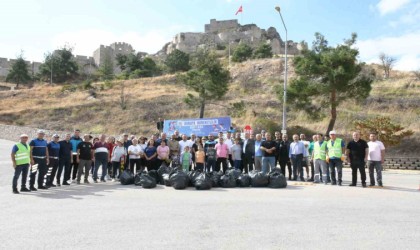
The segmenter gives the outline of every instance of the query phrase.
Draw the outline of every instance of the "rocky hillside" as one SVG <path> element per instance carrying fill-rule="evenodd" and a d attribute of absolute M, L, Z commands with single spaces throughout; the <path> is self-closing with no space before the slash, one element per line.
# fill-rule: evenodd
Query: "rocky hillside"
<path fill-rule="evenodd" d="M 73 85 L 50 85 L 42 83 L 35 84 L 32 88 L 22 89 L 15 91 L 0 91 L 0 123 L 45 128 L 56 130 L 71 130 L 75 128 L 94 133 L 119 134 L 123 132 L 148 135 L 155 132 L 155 121 L 160 117 L 165 119 L 197 117 L 199 111 L 187 107 L 182 101 L 187 91 L 183 86 L 177 83 L 175 74 L 160 77 L 121 81 L 115 81 L 111 83 L 95 82 L 93 86 Z M 276 88 L 282 84 L 283 74 L 283 66 L 280 59 L 262 59 L 232 65 L 231 70 L 232 81 L 229 92 L 223 100 L 213 102 L 206 107 L 205 117 L 232 115 L 239 115 L 232 110 L 230 104 L 243 101 L 246 109 L 240 116 L 232 119 L 236 126 L 241 127 L 246 124 L 258 126 L 260 120 L 270 120 L 280 123 L 282 106 L 276 95 Z M 336 129 L 339 133 L 348 134 L 352 128 L 352 123 L 355 119 L 381 115 L 390 117 L 407 128 L 415 131 L 415 135 L 393 151 L 396 154 L 418 154 L 420 133 L 420 82 L 407 74 L 400 73 L 390 80 L 375 82 L 370 97 L 362 104 L 357 104 L 350 100 L 340 106 Z M 300 126 L 312 131 L 324 132 L 328 123 L 328 117 L 320 121 L 310 121 L 302 111 L 288 110 L 288 126 Z M 294 77 L 293 68 L 289 67 L 289 76 Z M 123 96 L 125 102 L 120 101 Z"/>

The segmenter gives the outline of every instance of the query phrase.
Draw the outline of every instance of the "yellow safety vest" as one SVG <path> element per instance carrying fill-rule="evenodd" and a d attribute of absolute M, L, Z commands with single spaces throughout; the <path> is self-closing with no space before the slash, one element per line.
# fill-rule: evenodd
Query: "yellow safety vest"
<path fill-rule="evenodd" d="M 327 144 L 328 150 L 328 154 L 329 158 L 333 158 L 333 157 L 337 158 L 341 158 L 342 154 L 342 139 L 338 138 L 336 138 L 336 139 L 333 146 L 332 143 L 332 142 L 330 139 Z"/>
<path fill-rule="evenodd" d="M 30 162 L 30 152 L 29 145 L 25 145 L 21 143 L 17 143 L 16 146 L 18 147 L 18 151 L 15 153 L 15 157 L 16 165 L 20 165 L 29 164 Z"/>
<path fill-rule="evenodd" d="M 324 140 L 320 146 L 319 142 L 314 142 L 314 159 L 320 159 L 325 161 L 326 159 L 326 148 L 327 142 L 325 141 Z"/>

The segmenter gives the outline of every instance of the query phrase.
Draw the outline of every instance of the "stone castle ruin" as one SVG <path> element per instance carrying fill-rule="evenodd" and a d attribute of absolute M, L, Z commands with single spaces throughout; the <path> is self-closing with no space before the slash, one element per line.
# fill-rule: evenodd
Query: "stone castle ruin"
<path fill-rule="evenodd" d="M 262 43 L 267 43 L 271 45 L 273 54 L 284 54 L 285 41 L 281 39 L 279 34 L 274 27 L 271 27 L 267 30 L 262 29 L 254 24 L 240 25 L 236 19 L 230 20 L 217 21 L 216 19 L 211 19 L 209 24 L 205 24 L 204 32 L 185 32 L 177 34 L 173 39 L 172 42 L 167 43 L 158 54 L 161 55 L 166 55 L 177 49 L 187 53 L 193 53 L 202 48 L 210 48 L 212 49 L 225 48 L 230 45 L 234 47 L 241 42 L 249 44 L 252 47 L 256 47 Z M 296 43 L 292 41 L 287 41 L 288 45 L 288 54 L 293 55 L 299 54 L 300 46 Z"/>
<path fill-rule="evenodd" d="M 193 53 L 202 48 L 207 48 L 219 50 L 225 50 L 229 45 L 233 48 L 240 43 L 247 43 L 252 47 L 256 47 L 262 43 L 267 43 L 271 45 L 273 54 L 284 54 L 284 48 L 285 42 L 281 39 L 279 34 L 273 26 L 266 30 L 260 28 L 254 24 L 240 25 L 236 19 L 218 21 L 215 19 L 211 19 L 209 24 L 205 24 L 204 28 L 204 32 L 183 32 L 176 35 L 171 42 L 165 44 L 163 48 L 154 55 L 150 55 L 158 59 L 163 58 L 176 49 L 189 53 Z M 107 46 L 101 45 L 93 53 L 92 57 L 87 56 L 75 55 L 74 60 L 79 64 L 80 72 L 88 75 L 94 73 L 98 68 L 102 66 L 108 56 L 113 62 L 114 66 L 114 73 L 121 73 L 115 59 L 117 54 L 122 54 L 126 55 L 136 53 L 130 44 L 123 42 L 116 42 Z M 15 59 L 0 58 L 0 78 L 4 79 L 7 75 Z M 288 47 L 288 54 L 293 55 L 299 54 L 301 49 L 298 44 L 292 41 L 287 41 Z M 38 74 L 41 62 L 31 62 L 27 61 L 29 71 L 33 75 Z M 140 52 L 138 55 L 147 56 L 147 53 Z"/>

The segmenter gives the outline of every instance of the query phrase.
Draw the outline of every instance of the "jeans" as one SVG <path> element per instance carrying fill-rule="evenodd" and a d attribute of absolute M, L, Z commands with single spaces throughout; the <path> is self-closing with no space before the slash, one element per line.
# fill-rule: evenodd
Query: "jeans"
<path fill-rule="evenodd" d="M 112 164 L 112 176 L 110 177 L 115 178 L 119 178 L 119 177 L 121 173 L 121 168 L 120 170 L 121 164 L 121 162 L 117 162 L 113 161 Z M 117 176 L 117 172 L 118 170 L 118 174 Z"/>
<path fill-rule="evenodd" d="M 48 169 L 46 163 L 46 158 L 40 159 L 42 158 L 34 158 L 35 165 L 36 164 L 38 164 L 38 171 L 32 172 L 31 170 L 30 177 L 30 187 L 34 187 L 36 175 L 39 171 L 37 180 L 38 182 L 38 187 L 39 187 L 43 186 L 44 182 L 45 176 L 47 173 Z"/>
<path fill-rule="evenodd" d="M 335 171 L 337 168 L 338 182 L 341 183 L 342 181 L 342 163 L 341 159 L 337 158 L 338 159 L 330 159 L 329 161 L 329 165 L 331 177 L 333 184 L 337 183 L 336 182 L 336 171 Z"/>
<path fill-rule="evenodd" d="M 240 170 L 242 162 L 241 160 L 234 160 L 234 167 L 235 169 L 239 169 Z"/>
<path fill-rule="evenodd" d="M 13 177 L 12 188 L 15 189 L 17 188 L 17 183 L 20 176 L 22 173 L 21 186 L 22 188 L 26 186 L 26 182 L 28 174 L 29 164 L 24 164 L 22 165 L 17 165 L 15 169 L 14 175 Z"/>
<path fill-rule="evenodd" d="M 91 160 L 86 160 L 80 159 L 78 167 L 77 176 L 77 181 L 79 181 L 81 180 L 81 176 L 83 172 L 83 168 L 84 170 L 84 180 L 86 181 L 88 180 L 89 172 L 91 165 Z"/>
<path fill-rule="evenodd" d="M 362 184 L 366 183 L 366 179 L 365 164 L 364 160 L 352 160 L 350 164 L 352 171 L 352 184 L 356 184 L 357 182 L 357 171 L 359 170 L 361 176 L 361 180 Z"/>
<path fill-rule="evenodd" d="M 263 155 L 262 160 L 262 173 L 266 173 L 270 172 L 270 166 L 272 171 L 273 170 L 274 170 L 276 166 L 276 161 L 274 156 L 264 157 Z"/>
<path fill-rule="evenodd" d="M 78 171 L 79 165 L 77 162 L 77 155 L 73 155 L 72 157 L 73 159 L 73 163 L 72 161 L 70 169 L 72 169 L 72 178 L 73 180 L 76 179 Z"/>
<path fill-rule="evenodd" d="M 95 156 L 95 166 L 93 175 L 93 179 L 96 180 L 98 179 L 98 172 L 100 165 L 102 170 L 101 180 L 105 180 L 105 177 L 107 173 L 108 154 L 106 153 L 101 153 L 96 155 Z"/>
<path fill-rule="evenodd" d="M 302 163 L 303 159 L 303 154 L 300 154 L 296 155 L 291 155 L 291 159 L 293 167 L 293 179 L 296 180 L 297 180 L 297 174 L 299 171 L 300 177 L 301 181 L 302 180 L 304 179 Z"/>
<path fill-rule="evenodd" d="M 212 159 L 207 159 L 206 165 L 205 168 L 206 166 L 206 171 L 208 172 L 213 171 L 217 171 L 216 168 L 216 161 Z M 219 170 L 220 172 L 220 167 Z"/>
<path fill-rule="evenodd" d="M 376 168 L 377 177 L 377 181 L 379 185 L 382 185 L 382 166 L 381 161 L 368 161 L 369 170 L 370 182 L 373 185 L 375 185 L 374 171 Z"/>
<path fill-rule="evenodd" d="M 204 163 L 202 163 L 196 162 L 195 170 L 202 171 L 204 170 Z"/>
<path fill-rule="evenodd" d="M 262 156 L 255 156 L 254 159 L 255 168 L 257 171 L 261 171 L 262 169 Z"/>
<path fill-rule="evenodd" d="M 57 183 L 59 183 L 61 178 L 61 174 L 62 174 L 64 168 L 64 175 L 63 182 L 65 182 L 70 179 L 71 171 L 71 162 L 70 158 L 60 158 L 59 161 L 59 166 L 57 176 Z"/>
<path fill-rule="evenodd" d="M 322 173 L 322 181 L 325 183 L 327 183 L 327 168 L 328 168 L 327 164 L 325 160 L 317 159 L 315 159 L 314 170 L 315 171 L 314 178 L 314 182 L 318 183 L 319 181 L 320 183 L 320 173 Z"/>
<path fill-rule="evenodd" d="M 130 170 L 132 173 L 141 172 L 143 170 L 141 164 L 141 160 L 140 158 L 138 159 L 129 159 L 130 163 Z M 133 166 L 136 166 L 137 171 L 135 171 L 135 167 Z"/>

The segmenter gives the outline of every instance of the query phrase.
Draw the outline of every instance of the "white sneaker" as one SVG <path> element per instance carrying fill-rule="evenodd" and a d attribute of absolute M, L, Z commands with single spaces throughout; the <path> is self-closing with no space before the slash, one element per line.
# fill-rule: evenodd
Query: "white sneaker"
<path fill-rule="evenodd" d="M 115 178 L 112 178 L 112 182 L 115 182 Z"/>

